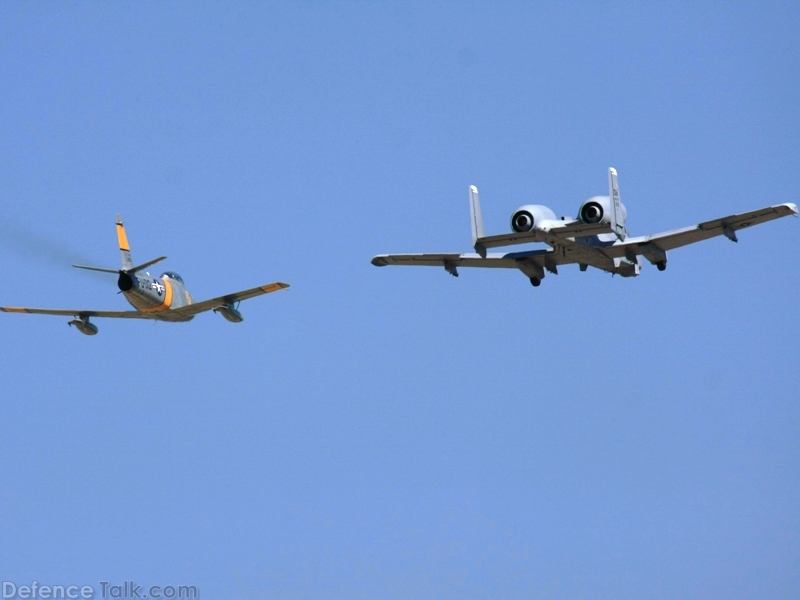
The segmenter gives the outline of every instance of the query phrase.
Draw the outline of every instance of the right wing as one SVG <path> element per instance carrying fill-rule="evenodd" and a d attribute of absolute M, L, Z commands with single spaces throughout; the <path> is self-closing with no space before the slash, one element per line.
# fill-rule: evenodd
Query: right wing
<path fill-rule="evenodd" d="M 183 316 L 193 315 L 247 299 L 264 294 L 273 292 L 290 287 L 288 283 L 276 282 L 270 284 L 222 296 L 170 310 L 169 312 Z"/>
<path fill-rule="evenodd" d="M 786 216 L 797 215 L 798 211 L 796 204 L 787 203 L 729 216 L 701 223 L 695 226 L 652 235 L 634 238 L 630 238 L 623 243 L 604 247 L 603 252 L 607 255 L 612 257 L 625 255 L 625 248 L 635 246 L 640 254 L 647 254 L 648 245 L 662 251 L 666 251 L 714 237 L 720 235 L 725 235 L 733 241 L 738 241 L 735 234 L 737 230 L 755 225 Z"/>

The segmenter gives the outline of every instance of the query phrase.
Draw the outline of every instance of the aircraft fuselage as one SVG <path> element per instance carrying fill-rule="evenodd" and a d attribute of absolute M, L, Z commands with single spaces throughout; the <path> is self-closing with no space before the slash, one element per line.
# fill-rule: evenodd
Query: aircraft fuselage
<path fill-rule="evenodd" d="M 121 272 L 118 281 L 118 287 L 132 306 L 141 312 L 155 313 L 154 317 L 162 320 L 175 321 L 190 321 L 194 316 L 182 317 L 168 311 L 168 309 L 176 309 L 193 303 L 191 295 L 182 282 L 174 276 L 166 273 L 160 277 L 155 277 L 147 273 L 133 273 Z M 164 316 L 156 314 L 164 311 Z"/>

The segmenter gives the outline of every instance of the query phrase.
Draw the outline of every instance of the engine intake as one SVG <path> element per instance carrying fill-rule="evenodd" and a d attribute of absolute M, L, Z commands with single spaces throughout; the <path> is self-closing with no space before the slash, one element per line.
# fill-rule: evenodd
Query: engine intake
<path fill-rule="evenodd" d="M 604 215 L 604 211 L 602 206 L 598 202 L 590 201 L 583 205 L 580 212 L 580 219 L 584 222 L 590 224 L 600 223 Z"/>
<path fill-rule="evenodd" d="M 519 211 L 512 216 L 512 229 L 516 232 L 526 232 L 532 230 L 534 223 L 533 215 L 526 211 Z"/>
<path fill-rule="evenodd" d="M 517 209 L 512 216 L 511 221 L 512 230 L 517 233 L 522 233 L 532 231 L 535 226 L 539 226 L 545 221 L 555 221 L 556 217 L 552 210 L 545 206 L 541 205 L 526 205 Z"/>
<path fill-rule="evenodd" d="M 587 199 L 581 206 L 579 210 L 578 217 L 581 221 L 588 224 L 607 223 L 611 223 L 613 210 L 609 196 L 594 196 Z M 620 222 L 624 225 L 627 216 L 627 212 L 623 204 L 620 202 L 621 218 Z"/>

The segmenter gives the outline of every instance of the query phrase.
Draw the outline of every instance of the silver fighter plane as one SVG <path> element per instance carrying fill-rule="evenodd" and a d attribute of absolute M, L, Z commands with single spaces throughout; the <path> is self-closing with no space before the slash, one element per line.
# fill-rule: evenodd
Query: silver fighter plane
<path fill-rule="evenodd" d="M 626 227 L 627 212 L 621 201 L 616 169 L 609 168 L 609 196 L 592 196 L 582 204 L 575 219 L 564 217 L 558 219 L 552 210 L 543 205 L 525 205 L 514 211 L 511 220 L 512 233 L 485 236 L 477 187 L 470 186 L 469 193 L 473 245 L 476 253 L 408 254 L 377 255 L 371 260 L 374 266 L 399 265 L 437 266 L 458 277 L 458 267 L 508 268 L 521 270 L 534 286 L 539 286 L 547 271 L 556 275 L 560 265 L 577 263 L 583 272 L 590 266 L 628 278 L 640 273 L 640 255 L 662 271 L 666 269 L 668 250 L 722 235 L 737 243 L 736 231 L 784 216 L 797 215 L 798 211 L 796 204 L 782 204 L 704 222 L 698 225 L 648 236 L 630 237 Z M 551 248 L 505 253 L 488 253 L 487 249 L 541 241 Z"/>
<path fill-rule="evenodd" d="M 179 274 L 169 271 L 165 272 L 159 277 L 154 277 L 143 270 L 165 259 L 165 255 L 134 267 L 124 226 L 118 214 L 116 221 L 118 239 L 123 268 L 117 270 L 90 266 L 72 265 L 77 268 L 110 273 L 118 275 L 117 286 L 136 311 L 110 311 L 0 307 L 0 311 L 15 313 L 43 314 L 76 317 L 68 323 L 87 335 L 95 335 L 99 329 L 90 321 L 90 317 L 101 317 L 150 319 L 175 322 L 190 321 L 196 314 L 210 310 L 220 313 L 227 321 L 240 322 L 244 319 L 238 309 L 238 302 L 260 295 L 288 288 L 289 284 L 277 282 L 195 303 Z"/>

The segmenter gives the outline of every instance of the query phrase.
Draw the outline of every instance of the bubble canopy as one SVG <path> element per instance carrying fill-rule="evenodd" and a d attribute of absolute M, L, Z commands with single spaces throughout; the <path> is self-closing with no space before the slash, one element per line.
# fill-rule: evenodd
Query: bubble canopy
<path fill-rule="evenodd" d="M 176 281 L 181 283 L 182 284 L 184 283 L 182 277 L 178 274 L 174 272 L 164 272 L 161 276 L 161 278 L 165 278 L 165 277 Z"/>

